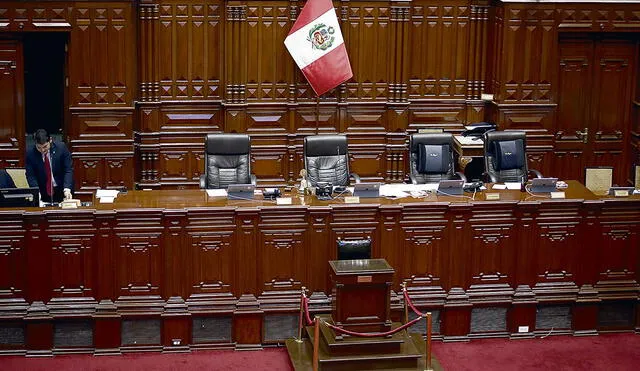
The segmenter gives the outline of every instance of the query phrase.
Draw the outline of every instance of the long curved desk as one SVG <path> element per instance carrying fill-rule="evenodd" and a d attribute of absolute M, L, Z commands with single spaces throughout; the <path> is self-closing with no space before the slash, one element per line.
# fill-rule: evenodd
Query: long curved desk
<path fill-rule="evenodd" d="M 415 303 L 436 313 L 435 334 L 449 341 L 492 336 L 532 336 L 552 330 L 557 333 L 592 334 L 607 330 L 640 330 L 639 288 L 640 274 L 640 196 L 621 198 L 594 195 L 578 182 L 569 181 L 565 200 L 534 196 L 523 192 L 502 190 L 498 201 L 485 201 L 485 193 L 475 194 L 474 199 L 433 195 L 417 198 L 387 199 L 362 199 L 360 204 L 345 204 L 343 199 L 324 201 L 293 195 L 293 205 L 280 206 L 269 200 L 232 200 L 210 197 L 202 190 L 131 191 L 117 197 L 115 203 L 71 210 L 38 208 L 0 210 L 0 352 L 36 355 L 69 352 L 115 353 L 132 350 L 184 351 L 195 348 L 252 347 L 282 342 L 296 331 L 300 291 L 303 286 L 310 290 L 312 312 L 329 313 L 331 302 L 327 262 L 336 258 L 336 239 L 372 238 L 372 257 L 386 259 L 395 270 L 392 307 L 400 309 L 400 284 L 405 282 Z"/>

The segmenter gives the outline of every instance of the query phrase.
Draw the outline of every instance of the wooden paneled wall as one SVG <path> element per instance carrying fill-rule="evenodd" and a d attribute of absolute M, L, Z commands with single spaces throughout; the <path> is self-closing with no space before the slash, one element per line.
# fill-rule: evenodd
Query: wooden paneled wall
<path fill-rule="evenodd" d="M 408 135 L 422 128 L 439 128 L 458 133 L 466 123 L 488 120 L 497 122 L 502 129 L 527 129 L 531 167 L 553 175 L 556 168 L 581 167 L 566 161 L 577 153 L 564 145 L 576 140 L 568 137 L 565 122 L 558 122 L 559 38 L 566 33 L 621 35 L 629 40 L 635 54 L 626 61 L 632 81 L 629 100 L 621 108 L 629 112 L 598 136 L 602 155 L 599 164 L 619 165 L 618 184 L 631 180 L 631 163 L 638 163 L 638 37 L 640 18 L 636 4 L 506 2 L 482 0 L 334 1 L 355 77 L 317 100 L 282 44 L 305 1 L 140 0 L 132 1 L 0 2 L 0 39 L 19 40 L 22 32 L 68 31 L 69 116 L 65 131 L 75 157 L 77 191 L 88 196 L 96 187 L 119 186 L 153 188 L 195 187 L 203 168 L 203 136 L 212 132 L 244 132 L 252 135 L 253 167 L 261 185 L 294 184 L 302 164 L 302 141 L 304 136 L 325 133 L 345 133 L 349 137 L 352 168 L 366 179 L 389 182 L 405 180 L 407 171 L 406 151 Z M 4 165 L 22 164 L 23 135 L 19 104 L 14 104 L 8 112 L 17 118 L 0 133 Z M 481 93 L 493 94 L 492 101 L 481 101 Z M 12 84 L 5 76 L 0 83 Z"/>

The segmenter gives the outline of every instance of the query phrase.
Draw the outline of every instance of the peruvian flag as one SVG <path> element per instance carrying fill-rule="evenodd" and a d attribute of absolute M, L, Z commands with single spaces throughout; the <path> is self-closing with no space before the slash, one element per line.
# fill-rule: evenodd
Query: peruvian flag
<path fill-rule="evenodd" d="M 353 75 L 336 13 L 331 0 L 308 0 L 285 40 L 284 43 L 289 52 L 317 95 L 321 95 L 352 77 Z"/>

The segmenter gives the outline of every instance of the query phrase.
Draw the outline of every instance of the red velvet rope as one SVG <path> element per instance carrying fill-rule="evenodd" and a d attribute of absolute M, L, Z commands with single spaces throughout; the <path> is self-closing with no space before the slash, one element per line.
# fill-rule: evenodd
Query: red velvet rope
<path fill-rule="evenodd" d="M 309 311 L 308 306 L 309 299 L 305 296 L 303 294 L 304 311 L 306 319 L 307 325 L 312 325 L 315 323 L 315 319 L 312 321 L 309 315 Z"/>
<path fill-rule="evenodd" d="M 358 337 L 384 337 L 392 335 L 409 327 L 416 323 L 422 319 L 421 317 L 418 317 L 413 320 L 395 329 L 383 333 L 377 332 L 379 333 L 362 333 L 354 332 L 340 328 L 327 322 L 324 323 L 330 328 L 337 332 L 348 335 Z"/>
<path fill-rule="evenodd" d="M 416 309 L 411 300 L 405 287 L 405 289 L 403 289 L 404 298 L 407 303 L 414 313 L 420 317 L 424 316 L 424 313 L 423 313 Z"/>
<path fill-rule="evenodd" d="M 408 305 L 417 316 L 415 319 L 395 329 L 382 333 L 379 332 L 375 333 L 362 333 L 350 331 L 336 326 L 325 321 L 324 322 L 328 327 L 339 333 L 357 337 L 384 337 L 392 335 L 409 327 L 421 320 L 424 314 L 416 309 L 411 300 L 405 288 L 403 290 L 404 298 Z M 313 325 L 316 321 L 310 319 L 308 306 L 309 300 L 303 293 L 302 297 L 304 309 L 305 317 L 307 325 Z"/>

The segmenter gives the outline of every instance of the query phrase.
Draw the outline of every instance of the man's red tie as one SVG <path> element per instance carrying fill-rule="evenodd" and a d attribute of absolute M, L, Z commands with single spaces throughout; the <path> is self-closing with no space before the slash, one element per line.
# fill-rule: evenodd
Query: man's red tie
<path fill-rule="evenodd" d="M 53 187 L 52 174 L 49 156 L 45 154 L 45 161 L 44 161 L 46 177 L 46 188 L 47 194 L 51 197 L 53 194 Z"/>

